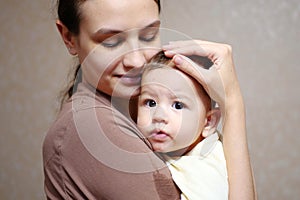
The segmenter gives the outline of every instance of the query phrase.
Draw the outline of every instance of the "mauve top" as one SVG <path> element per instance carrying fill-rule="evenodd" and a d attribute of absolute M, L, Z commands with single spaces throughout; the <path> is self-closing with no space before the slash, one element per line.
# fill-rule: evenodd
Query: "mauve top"
<path fill-rule="evenodd" d="M 47 199 L 85 199 L 132 200 L 136 199 L 141 200 L 148 200 L 164 199 L 169 200 L 180 199 L 180 193 L 173 181 L 170 173 L 164 162 L 151 151 L 149 142 L 143 139 L 134 122 L 123 115 L 111 105 L 111 98 L 101 93 L 95 91 L 86 84 L 80 83 L 77 91 L 73 96 L 71 100 L 64 105 L 56 120 L 49 130 L 45 138 L 43 146 L 43 159 L 45 180 L 44 184 Z"/>

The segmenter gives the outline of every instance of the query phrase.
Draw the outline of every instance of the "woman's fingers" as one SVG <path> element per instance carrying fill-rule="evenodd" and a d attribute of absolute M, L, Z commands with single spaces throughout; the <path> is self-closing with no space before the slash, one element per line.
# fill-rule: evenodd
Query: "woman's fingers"
<path fill-rule="evenodd" d="M 163 46 L 163 49 L 168 50 L 175 48 L 178 48 L 186 46 L 201 45 L 220 45 L 220 43 L 210 42 L 211 41 L 197 40 L 187 40 L 185 41 L 172 41 L 167 44 Z"/>
<path fill-rule="evenodd" d="M 200 83 L 212 99 L 214 100 L 221 105 L 223 105 L 225 100 L 225 94 L 223 82 L 221 77 L 220 76 L 218 71 L 215 66 L 212 66 L 209 70 L 205 69 L 201 66 L 200 66 L 187 57 L 186 57 L 182 55 L 175 55 L 173 58 L 173 62 L 175 63 L 176 67 L 187 74 L 192 77 Z"/>
<path fill-rule="evenodd" d="M 212 61 L 217 68 L 219 68 L 225 63 L 224 59 L 231 59 L 231 51 L 232 53 L 231 46 L 230 46 L 226 44 L 221 44 L 217 43 L 198 40 L 192 40 L 188 41 L 181 41 L 171 42 L 167 45 L 163 46 L 163 50 L 165 51 L 165 55 L 169 57 L 172 57 L 177 54 L 181 54 L 187 56 L 195 55 L 199 56 L 206 57 Z"/>
<path fill-rule="evenodd" d="M 206 84 L 205 77 L 207 77 L 207 70 L 206 70 L 199 66 L 190 59 L 188 57 L 181 55 L 178 54 L 173 57 L 173 61 L 177 68 L 184 72 L 195 79 L 202 85 L 206 88 L 207 87 Z"/>
<path fill-rule="evenodd" d="M 231 46 L 225 44 L 196 40 L 192 40 L 190 41 L 179 41 L 173 42 L 163 47 L 165 52 L 166 56 L 173 57 L 175 63 L 177 67 L 197 80 L 203 86 L 213 100 L 214 99 L 221 107 L 221 105 L 225 107 L 228 102 L 227 101 L 225 105 L 225 101 L 241 97 L 239 85 L 235 71 L 232 56 L 232 51 Z M 207 58 L 211 61 L 212 65 L 207 71 L 198 65 L 203 65 L 202 64 L 193 59 L 195 62 L 188 58 L 193 58 L 193 56 L 199 56 Z"/>
<path fill-rule="evenodd" d="M 201 44 L 198 44 L 200 43 L 193 40 L 189 40 L 191 41 L 181 41 L 171 42 L 167 45 L 163 46 L 163 50 L 164 50 L 166 55 L 171 57 L 175 55 L 176 54 L 181 54 L 186 56 L 195 55 L 207 57 L 207 52 L 201 46 Z"/>

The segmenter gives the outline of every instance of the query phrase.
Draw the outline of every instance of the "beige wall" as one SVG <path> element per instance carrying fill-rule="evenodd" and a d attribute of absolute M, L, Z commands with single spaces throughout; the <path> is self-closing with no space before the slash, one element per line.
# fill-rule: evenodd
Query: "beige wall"
<path fill-rule="evenodd" d="M 256 178 L 258 192 L 260 199 L 298 199 L 300 195 L 300 138 L 297 134 L 300 120 L 300 89 L 296 81 L 300 73 L 298 62 L 300 54 L 300 1 L 282 1 L 278 0 L 268 1 L 259 0 L 247 1 L 232 0 L 227 2 L 200 0 L 164 0 L 162 18 L 164 22 L 164 27 L 175 29 L 197 38 L 229 43 L 233 46 L 236 65 L 247 107 L 247 119 L 250 150 Z M 55 116 L 56 96 L 66 81 L 68 69 L 73 64 L 57 34 L 51 12 L 51 1 L 31 1 L 27 0 L 19 1 L 15 0 L 5 1 L 1 0 L 0 25 L 0 89 L 1 93 L 0 112 L 0 199 L 40 199 L 44 198 L 41 148 L 44 135 Z"/>

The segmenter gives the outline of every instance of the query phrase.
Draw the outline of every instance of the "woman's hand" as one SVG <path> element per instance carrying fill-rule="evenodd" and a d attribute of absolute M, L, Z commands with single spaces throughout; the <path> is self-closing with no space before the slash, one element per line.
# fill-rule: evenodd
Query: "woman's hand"
<path fill-rule="evenodd" d="M 223 111 L 225 111 L 232 108 L 232 106 L 237 106 L 236 102 L 242 104 L 242 97 L 232 58 L 232 50 L 229 45 L 210 42 L 197 40 L 191 40 L 189 41 L 180 41 L 172 42 L 167 45 L 163 47 L 166 56 L 172 57 L 176 67 L 188 74 L 197 80 L 205 89 L 213 100 L 215 100 L 220 106 Z M 191 56 L 199 56 L 208 58 L 214 64 L 209 69 L 205 69 L 196 64 L 191 59 L 187 58 Z"/>

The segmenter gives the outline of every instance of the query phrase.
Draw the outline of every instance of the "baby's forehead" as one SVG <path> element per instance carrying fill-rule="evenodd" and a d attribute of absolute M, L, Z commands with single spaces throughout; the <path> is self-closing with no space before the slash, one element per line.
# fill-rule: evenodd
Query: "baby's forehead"
<path fill-rule="evenodd" d="M 178 69 L 177 69 L 170 64 L 166 65 L 167 64 L 157 64 L 153 65 L 148 65 L 144 71 L 142 78 L 142 82 L 156 82 L 160 83 L 164 82 L 166 84 L 173 84 L 176 82 L 181 82 L 185 84 L 189 84 L 194 81 L 194 79 L 190 77 Z"/>
<path fill-rule="evenodd" d="M 166 84 L 171 84 L 175 82 L 173 81 L 182 81 L 187 80 L 190 78 L 182 72 L 176 69 L 166 65 L 159 65 L 161 66 L 156 66 L 147 68 L 144 72 L 143 75 L 142 80 L 146 81 L 157 82 L 166 82 Z"/>
<path fill-rule="evenodd" d="M 152 65 L 147 65 L 143 75 L 141 84 L 142 88 L 146 85 L 159 85 L 174 91 L 186 90 L 186 92 L 190 91 L 188 92 L 195 94 L 195 93 L 201 96 L 204 92 L 206 94 L 201 84 L 199 83 L 193 78 L 176 68 L 175 68 L 173 63 L 163 64 L 156 64 Z"/>
<path fill-rule="evenodd" d="M 185 93 L 195 93 L 196 89 L 196 86 L 191 78 L 186 75 L 182 72 L 176 69 L 169 67 L 158 67 L 160 68 L 155 68 L 148 70 L 144 72 L 141 85 L 143 86 L 141 87 L 163 88 L 167 89 L 176 93 L 178 92 Z"/>

